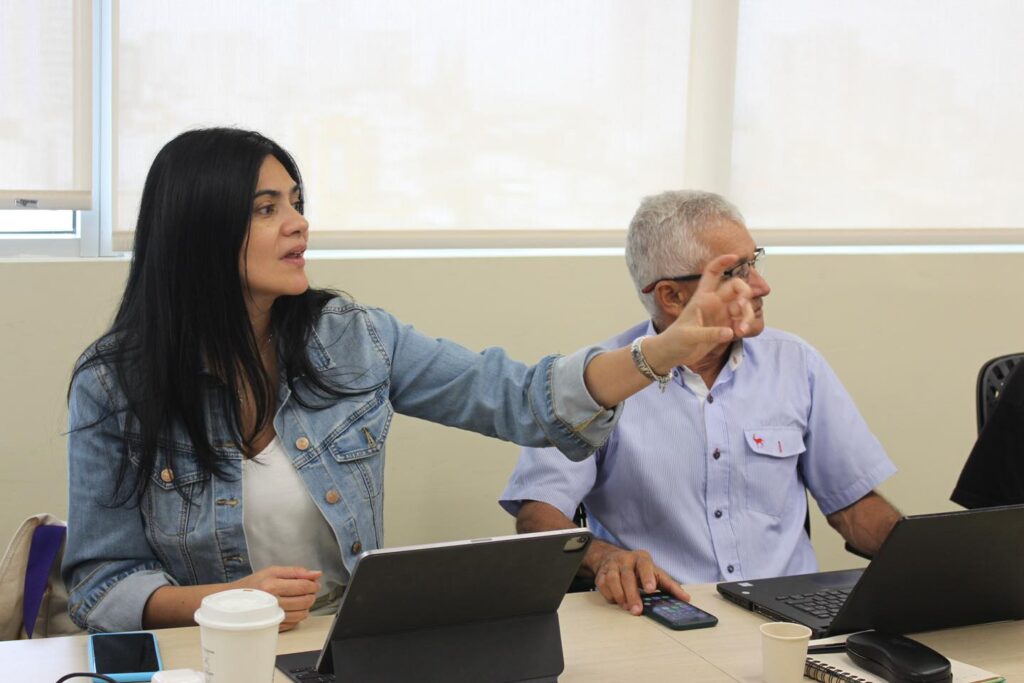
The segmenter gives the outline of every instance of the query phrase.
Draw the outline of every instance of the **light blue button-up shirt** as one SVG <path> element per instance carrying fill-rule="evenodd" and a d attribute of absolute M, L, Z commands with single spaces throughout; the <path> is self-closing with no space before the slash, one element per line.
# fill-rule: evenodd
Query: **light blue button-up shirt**
<path fill-rule="evenodd" d="M 500 502 L 513 515 L 525 499 L 548 502 L 570 518 L 581 499 L 587 508 L 590 527 L 596 536 L 624 548 L 649 550 L 657 564 L 685 584 L 815 572 L 818 566 L 804 527 L 807 488 L 826 516 L 857 501 L 896 471 L 832 370 L 816 350 L 794 335 L 767 328 L 762 334 L 738 343 L 709 391 L 698 375 L 683 369 L 662 394 L 654 384 L 627 400 L 619 425 L 594 457 L 578 463 L 555 457 L 547 449 L 525 448 Z M 626 346 L 639 335 L 654 333 L 647 321 L 602 344 L 611 348 Z"/>

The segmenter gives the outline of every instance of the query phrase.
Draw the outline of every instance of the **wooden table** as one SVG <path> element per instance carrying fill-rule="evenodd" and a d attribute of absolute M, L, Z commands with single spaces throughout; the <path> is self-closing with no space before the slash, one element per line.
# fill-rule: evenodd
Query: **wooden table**
<path fill-rule="evenodd" d="M 736 681 L 753 683 L 760 681 L 760 638 L 758 626 L 765 619 L 726 602 L 711 584 L 689 587 L 695 604 L 720 618 L 715 628 L 673 632 L 646 618 L 632 616 L 593 593 L 569 594 L 559 610 L 566 667 L 560 682 L 686 681 L 692 683 Z M 1024 680 L 1024 620 L 961 628 L 916 635 L 917 639 L 948 656 L 1000 674 L 1011 680 Z M 70 637 L 0 643 L 0 682 L 52 683 L 65 673 L 86 670 L 86 637 Z M 165 668 L 201 668 L 198 627 L 156 630 Z M 279 637 L 279 654 L 321 648 L 331 618 L 315 617 Z M 286 683 L 287 679 L 278 672 L 274 682 Z"/>

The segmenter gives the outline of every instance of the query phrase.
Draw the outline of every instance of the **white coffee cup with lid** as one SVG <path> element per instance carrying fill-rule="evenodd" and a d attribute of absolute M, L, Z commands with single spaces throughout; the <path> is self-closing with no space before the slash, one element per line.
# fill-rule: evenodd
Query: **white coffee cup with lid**
<path fill-rule="evenodd" d="M 273 679 L 278 628 L 285 615 L 275 596 L 256 589 L 231 589 L 206 596 L 193 616 L 199 625 L 206 683 L 271 683 Z"/>

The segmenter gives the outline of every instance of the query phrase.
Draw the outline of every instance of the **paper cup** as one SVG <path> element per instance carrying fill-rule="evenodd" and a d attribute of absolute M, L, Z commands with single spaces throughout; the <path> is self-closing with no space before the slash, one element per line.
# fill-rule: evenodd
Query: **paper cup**
<path fill-rule="evenodd" d="M 193 616 L 199 625 L 206 683 L 273 683 L 278 627 L 285 615 L 275 596 L 262 591 L 251 589 L 234 589 L 208 595 Z"/>
<path fill-rule="evenodd" d="M 773 622 L 761 624 L 763 664 L 763 680 L 767 683 L 800 683 L 803 677 L 808 644 L 812 631 L 804 625 L 785 622 Z"/>

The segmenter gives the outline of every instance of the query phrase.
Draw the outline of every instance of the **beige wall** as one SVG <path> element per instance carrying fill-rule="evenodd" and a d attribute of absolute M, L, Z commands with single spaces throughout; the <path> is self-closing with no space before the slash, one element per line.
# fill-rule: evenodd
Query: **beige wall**
<path fill-rule="evenodd" d="M 906 513 L 955 509 L 947 498 L 974 437 L 974 380 L 979 363 L 993 355 L 1024 349 L 1024 322 L 1014 274 L 1024 270 L 1023 254 L 917 255 L 770 255 L 766 274 L 774 289 L 765 309 L 769 324 L 800 334 L 826 355 L 901 471 L 882 488 Z M 644 317 L 632 293 L 621 257 L 583 257 L 312 261 L 308 269 L 315 283 L 346 290 L 364 303 L 380 305 L 429 334 L 451 337 L 473 348 L 502 344 L 520 359 L 533 361 L 549 351 L 566 352 L 614 333 Z M 0 411 L 0 536 L 6 540 L 24 515 L 40 511 L 66 513 L 65 396 L 68 374 L 77 355 L 109 322 L 128 268 L 125 261 L 13 262 L 0 262 L 0 377 L 4 377 Z M 389 545 L 509 533 L 512 520 L 494 504 L 518 453 L 515 446 L 401 417 L 392 428 L 387 455 L 386 540 Z M 813 540 L 825 567 L 836 568 L 855 564 L 815 510 Z"/>

